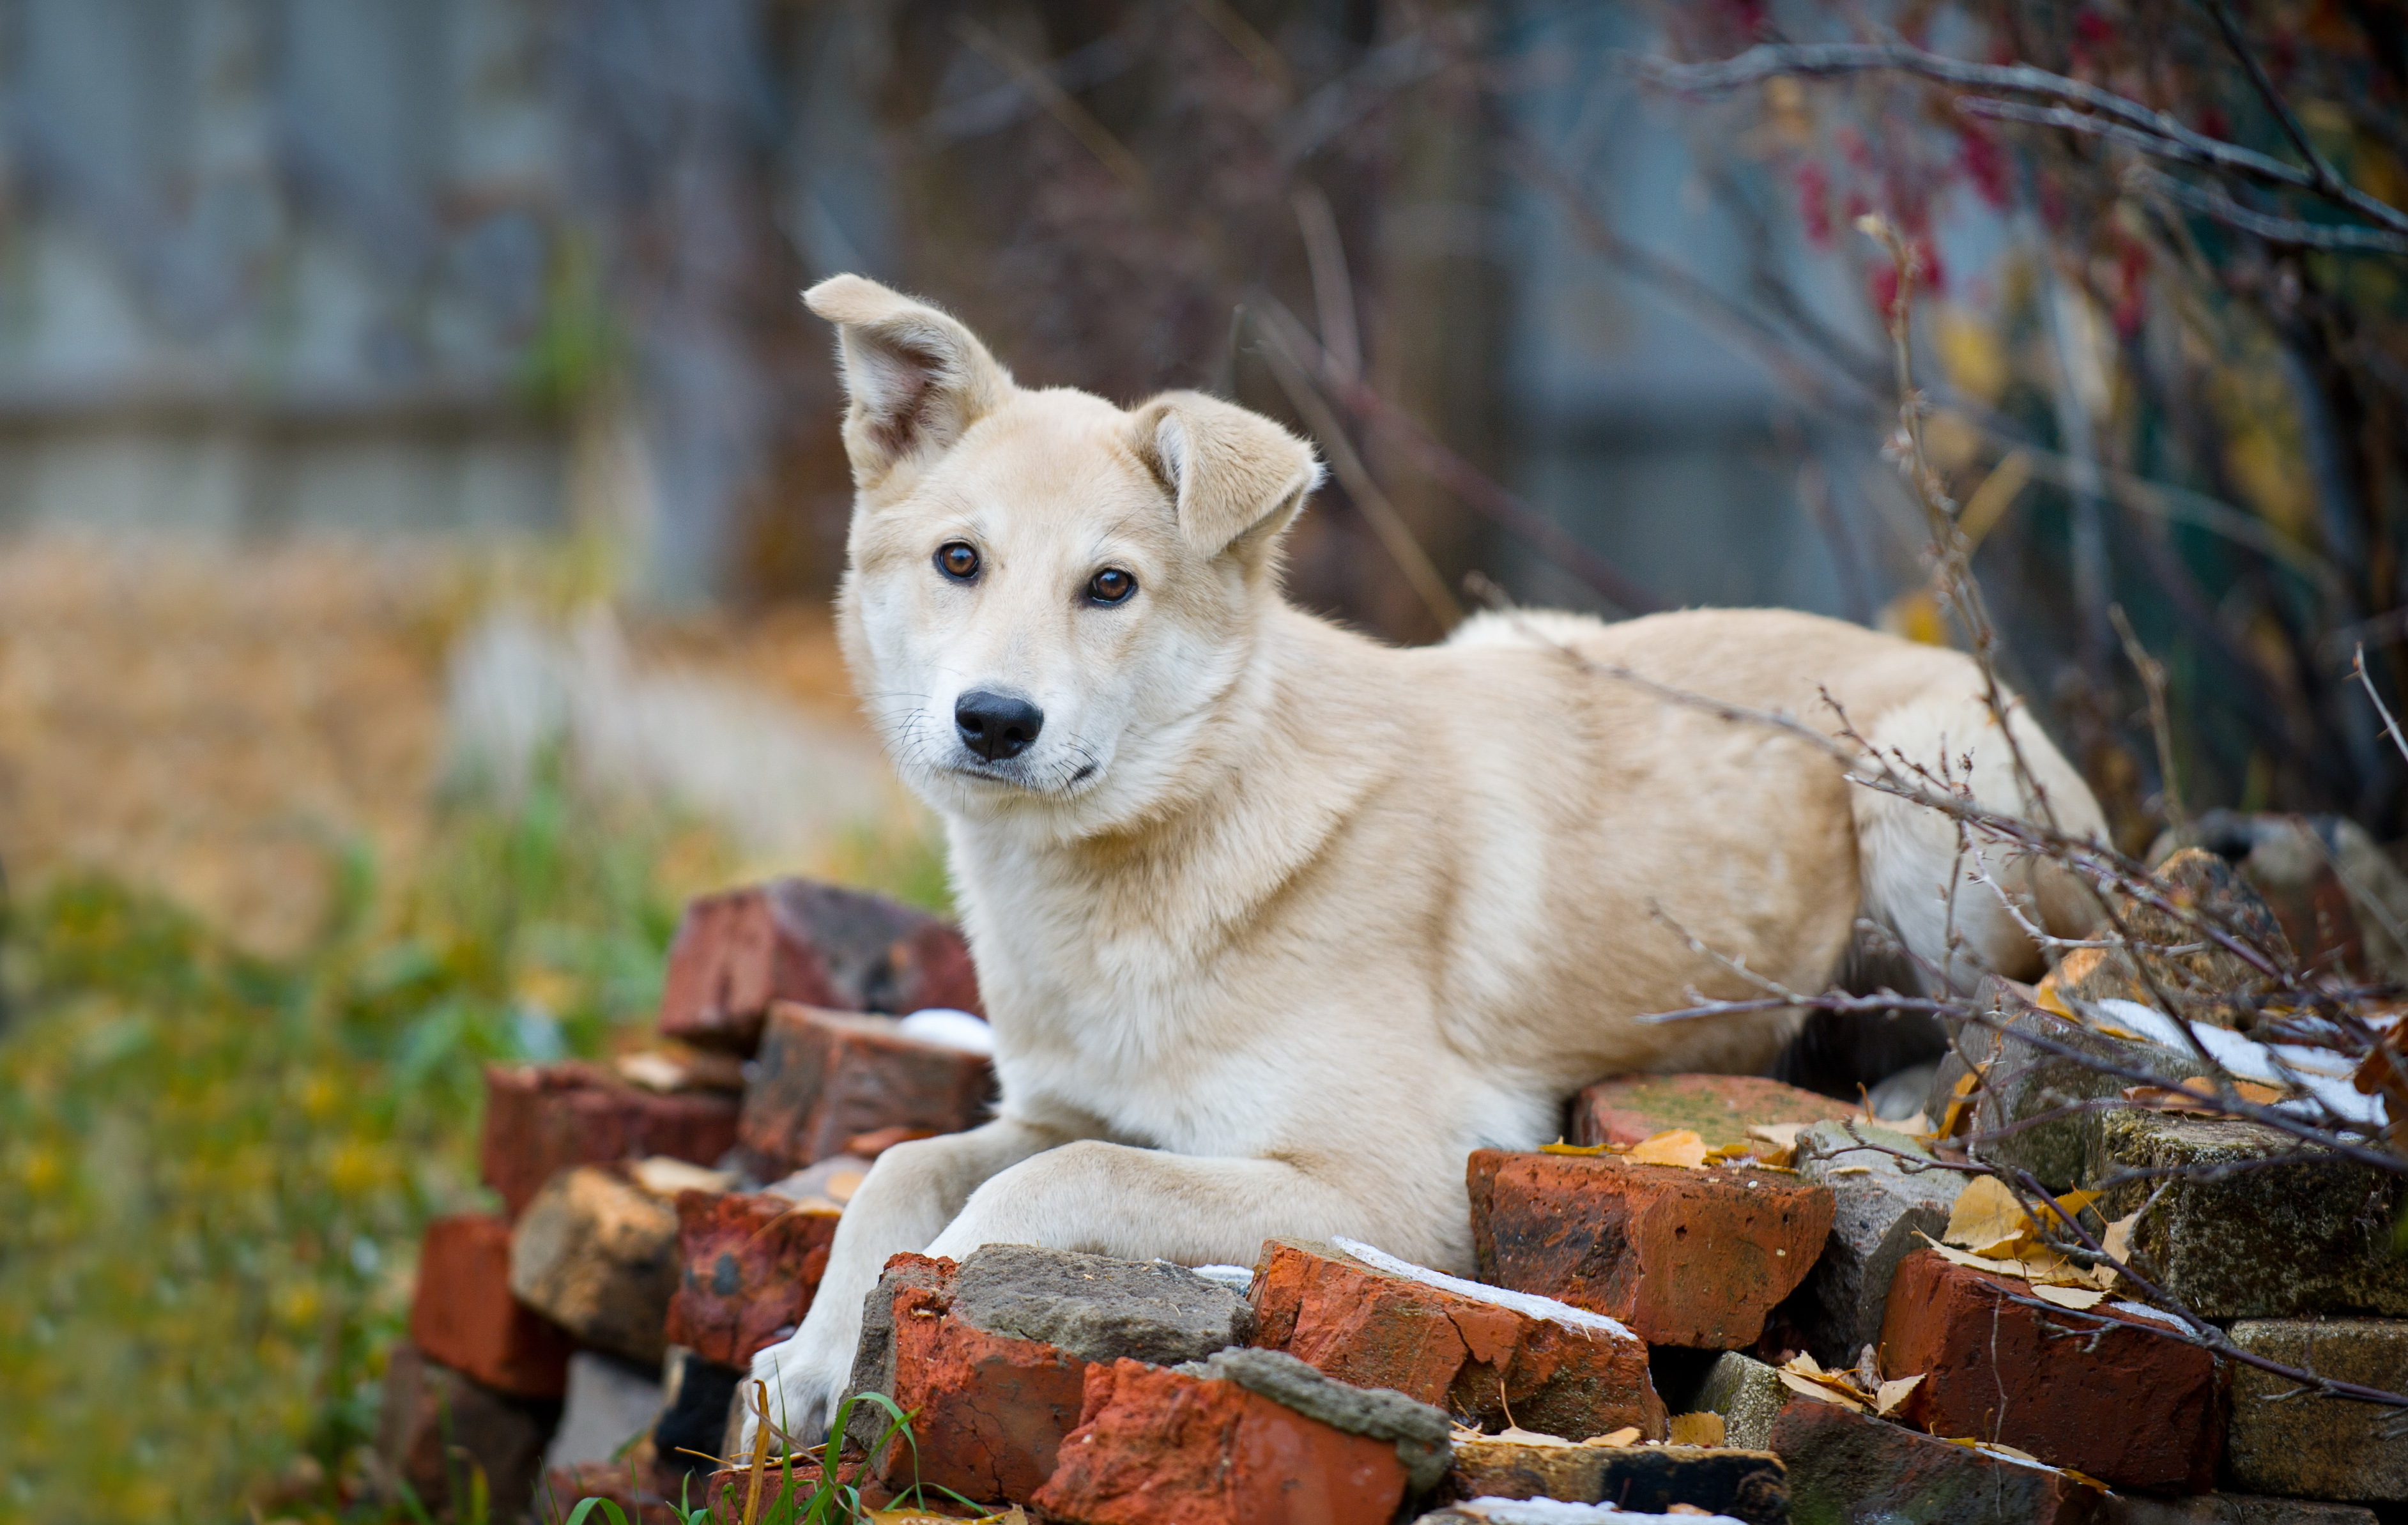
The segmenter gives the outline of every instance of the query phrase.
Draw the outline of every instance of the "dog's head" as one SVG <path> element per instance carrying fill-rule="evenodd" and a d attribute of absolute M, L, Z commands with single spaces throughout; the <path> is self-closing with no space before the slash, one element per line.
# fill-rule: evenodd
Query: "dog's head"
<path fill-rule="evenodd" d="M 1167 393 L 1127 411 L 1082 391 L 1022 389 L 968 330 L 948 315 L 860 277 L 837 276 L 805 295 L 810 309 L 837 324 L 849 406 L 843 431 L 857 491 L 839 612 L 845 649 L 864 702 L 907 781 L 941 811 L 980 818 L 1020 817 L 1045 830 L 1093 831 L 1129 821 L 1163 802 L 1249 660 L 1258 622 L 1277 599 L 1277 541 L 1321 478 L 1312 450 L 1269 420 L 1199 393 Z"/>

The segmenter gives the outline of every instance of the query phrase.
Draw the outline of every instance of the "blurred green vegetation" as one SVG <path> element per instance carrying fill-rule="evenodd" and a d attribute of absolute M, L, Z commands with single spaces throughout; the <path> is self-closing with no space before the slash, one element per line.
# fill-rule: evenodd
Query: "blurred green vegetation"
<path fill-rule="evenodd" d="M 286 961 L 247 955 L 172 906 L 123 884 L 84 877 L 46 885 L 17 909 L 4 946 L 10 1010 L 0 1029 L 0 1519 L 87 1522 L 388 1518 L 361 1494 L 360 1449 L 373 1439 L 383 1350 L 403 1327 L 417 1236 L 428 1216 L 472 1204 L 483 1062 L 602 1053 L 651 1018 L 681 893 L 726 871 L 724 848 L 690 826 L 583 798 L 553 780 L 510 806 L 452 802 L 408 883 L 385 885 L 367 855 L 342 849 L 339 906 L 314 946 Z"/>

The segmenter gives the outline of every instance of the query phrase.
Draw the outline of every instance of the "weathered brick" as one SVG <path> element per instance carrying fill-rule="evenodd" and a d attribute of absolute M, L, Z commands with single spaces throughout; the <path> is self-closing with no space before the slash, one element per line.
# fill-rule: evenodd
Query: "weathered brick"
<path fill-rule="evenodd" d="M 2401 1176 L 2300 1145 L 2287 1135 L 2254 1123 L 2125 1110 L 2107 1114 L 2100 1122 L 2094 1175 L 2236 1165 L 2285 1155 L 2284 1161 L 2205 1177 L 2172 1178 L 2135 1228 L 2131 1246 L 2151 1278 L 2172 1298 L 2210 1318 L 2282 1317 L 2316 1313 L 2363 1312 L 2391 1316 L 2408 1316 L 2408 1257 L 2392 1248 L 2391 1230 L 2408 1201 L 2408 1186 Z M 2156 1180 L 2137 1178 L 2112 1191 L 2100 1207 L 2112 1219 L 2140 1209 L 2156 1191 Z"/>
<path fill-rule="evenodd" d="M 668 1303 L 677 1285 L 677 1212 L 673 1205 L 606 1167 L 581 1166 L 558 1175 L 527 1208 L 512 1235 L 509 1285 L 514 1295 L 589 1345 L 657 1367 L 666 1350 L 665 1328 Z"/>
<path fill-rule="evenodd" d="M 1772 1366 L 1733 1350 L 1721 1355 L 1707 1371 L 1696 1400 L 1696 1408 L 1722 1416 L 1727 1445 L 1755 1451 L 1769 1448 L 1772 1424 L 1793 1396 Z"/>
<path fill-rule="evenodd" d="M 607 1499 L 618 1506 L 630 1525 L 682 1525 L 676 1495 L 662 1486 L 666 1480 L 624 1460 L 595 1460 L 548 1467 L 538 1489 L 532 1517 L 538 1525 L 557 1525 L 586 1498 Z M 609 1519 L 598 1510 L 587 1516 L 588 1519 Z M 699 1487 L 694 1489 L 695 1504 L 701 1503 Z"/>
<path fill-rule="evenodd" d="M 1801 1132 L 1795 1146 L 1795 1166 L 1801 1177 L 1831 1190 L 1835 1210 L 1830 1233 L 1791 1311 L 1811 1352 L 1826 1365 L 1852 1366 L 1863 1345 L 1879 1342 L 1888 1290 L 1899 1263 L 1929 1239 L 1941 1239 L 1965 1177 L 1943 1168 L 1914 1169 L 1900 1154 L 1929 1159 L 1928 1152 L 1909 1137 L 1860 1122 L 1853 1129 L 1827 1120 Z"/>
<path fill-rule="evenodd" d="M 906 1014 L 931 1006 L 982 1012 L 970 955 L 957 929 L 940 920 L 878 896 L 789 877 L 700 898 L 690 902 L 670 950 L 660 1012 L 660 1029 L 666 1037 L 750 1055 L 757 1048 L 771 1003 L 785 1000 L 833 1010 Z"/>
<path fill-rule="evenodd" d="M 406 1483 L 430 1513 L 449 1509 L 455 1497 L 455 1482 L 465 1490 L 476 1469 L 483 1470 L 494 1518 L 513 1518 L 533 1496 L 545 1449 L 560 1418 L 561 1405 L 556 1400 L 518 1398 L 493 1390 L 428 1359 L 406 1340 L 391 1348 L 381 1385 L 382 1403 L 377 1452 L 390 1478 Z"/>
<path fill-rule="evenodd" d="M 1959 1266 L 1926 1248 L 1906 1258 L 1899 1267 L 1882 1334 L 1882 1370 L 1891 1377 L 1923 1374 L 1898 1416 L 1938 1435 L 1998 1441 L 2124 1488 L 2160 1492 L 2200 1491 L 2212 1486 L 2222 1435 L 2223 1376 L 2209 1351 L 2151 1331 L 2151 1319 L 2105 1302 L 2087 1313 L 2029 1307 L 2028 1284 Z"/>
<path fill-rule="evenodd" d="M 704 1165 L 715 1164 L 736 1143 L 738 1102 L 734 1096 L 710 1090 L 664 1093 L 632 1086 L 595 1065 L 567 1061 L 546 1066 L 488 1066 L 481 1156 L 483 1180 L 502 1195 L 509 1216 L 515 1218 L 552 1175 L 572 1166 L 661 1156 Z"/>
<path fill-rule="evenodd" d="M 1656 1133 L 1682 1129 L 1697 1131 L 1711 1147 L 1744 1142 L 1751 1127 L 1835 1119 L 1862 1115 L 1856 1105 L 1770 1079 L 1728 1074 L 1628 1075 L 1597 1083 L 1579 1092 L 1569 1107 L 1568 1134 L 1577 1145 L 1634 1144 Z"/>
<path fill-rule="evenodd" d="M 2103 1495 L 2058 1470 L 1996 1456 L 1829 1403 L 1799 1397 L 1785 1407 L 1771 1426 L 1770 1446 L 1787 1468 L 1792 1518 L 1803 1525 L 1845 1521 L 1879 1521 L 1883 1525 L 2086 1525 L 2100 1508 Z"/>
<path fill-rule="evenodd" d="M 512 1296 L 509 1285 L 510 1226 L 492 1214 L 464 1214 L 437 1218 L 428 1223 L 423 1241 L 409 1321 L 409 1339 L 424 1355 L 495 1390 L 523 1397 L 558 1399 L 566 1392 L 568 1358 L 575 1345 L 568 1333 Z"/>
<path fill-rule="evenodd" d="M 1061 1438 L 1080 1421 L 1085 1371 L 1090 1362 L 1130 1357 L 1163 1364 L 1207 1354 L 1242 1339 L 1251 1313 L 1234 1293 L 1176 1267 L 1016 1245 L 995 1245 L 975 1252 L 960 1264 L 919 1256 L 895 1256 L 867 1304 L 852 1389 L 883 1392 L 914 1415 L 914 1446 L 895 1443 L 876 1459 L 882 1480 L 896 1489 L 917 1480 L 982 1500 L 1027 1500 L 1053 1471 Z M 857 1410 L 853 1439 L 865 1449 L 875 1445 L 885 1425 L 881 1412 Z"/>
<path fill-rule="evenodd" d="M 666 1313 L 666 1339 L 724 1366 L 745 1367 L 754 1353 L 791 1335 L 807 1312 L 824 1269 L 839 1215 L 800 1205 L 780 1195 L 688 1191 L 676 1197 L 678 1284 Z"/>
<path fill-rule="evenodd" d="M 739 1138 L 756 1174 L 767 1180 L 842 1151 L 856 1135 L 897 1126 L 948 1133 L 970 1127 L 985 1115 L 994 1085 L 991 1062 L 983 1056 L 901 1035 L 895 1018 L 836 1012 L 781 1002 L 771 1008 L 761 1042 L 757 1073 L 746 1095 L 738 1126 Z"/>
<path fill-rule="evenodd" d="M 1498 1498 L 1612 1503 L 1638 1514 L 1663 1515 L 1675 1503 L 1757 1525 L 1786 1525 L 1790 1518 L 1785 1468 L 1771 1451 L 1674 1446 L 1541 1446 L 1498 1439 L 1456 1440 L 1451 1470 L 1443 1487 L 1448 1496 L 1461 1500 Z"/>
<path fill-rule="evenodd" d="M 2235 1485 L 2251 1491 L 2370 1503 L 2408 1501 L 2408 1429 L 2399 1425 L 2397 1408 L 2293 1392 L 2297 1382 L 2242 1364 L 2232 1377 L 2229 1469 Z M 2397 1392 L 2408 1378 L 2408 1320 L 2360 1318 L 2246 1320 L 2233 1324 L 2229 1335 L 2243 1350 L 2292 1367 L 2311 1370 L 2327 1378 Z"/>
<path fill-rule="evenodd" d="M 1125 1360 L 1088 1367 L 1080 1425 L 1062 1442 L 1058 1467 L 1031 1501 L 1047 1514 L 1084 1525 L 1387 1525 L 1409 1489 L 1433 1484 L 1445 1466 L 1447 1421 L 1442 1413 L 1389 1393 L 1348 1388 L 1276 1351 L 1232 1351 L 1178 1370 Z"/>
<path fill-rule="evenodd" d="M 1452 1288 L 1371 1266 L 1336 1245 L 1315 1242 L 1267 1241 L 1253 1283 L 1255 1345 L 1288 1351 L 1332 1377 L 1360 1387 L 1391 1388 L 1479 1424 L 1502 1428 L 1509 1415 L 1525 1429 L 1578 1439 L 1636 1425 L 1647 1439 L 1664 1438 L 1666 1408 L 1650 1383 L 1646 1345 L 1596 1315 L 1545 1300 L 1465 1284 Z"/>
<path fill-rule="evenodd" d="M 1618 1158 L 1481 1150 L 1467 1164 L 1475 1245 L 1482 1279 L 1512 1289 L 1536 1292 L 1619 1319 L 1650 1343 L 1725 1349 L 1750 1345 L 1761 1333 L 1767 1313 L 1799 1286 L 1820 1253 L 1834 1216 L 1830 1190 L 1788 1174 L 1744 1168 L 1691 1169 L 1629 1164 Z"/>

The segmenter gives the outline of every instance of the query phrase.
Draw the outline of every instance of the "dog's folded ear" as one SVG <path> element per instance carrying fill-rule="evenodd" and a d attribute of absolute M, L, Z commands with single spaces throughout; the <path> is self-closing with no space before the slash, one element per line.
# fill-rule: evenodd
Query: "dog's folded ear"
<path fill-rule="evenodd" d="M 968 329 L 950 315 L 860 276 L 838 275 L 819 282 L 803 295 L 810 310 L 838 325 L 843 378 L 850 402 L 843 435 L 858 486 L 870 487 L 906 460 L 926 461 L 943 453 L 976 422 L 1001 406 L 1014 388 L 1010 376 Z"/>
<path fill-rule="evenodd" d="M 1312 448 L 1266 417 L 1201 393 L 1171 392 L 1157 396 L 1134 410 L 1131 445 L 1167 489 L 1175 504 L 1180 531 L 1191 545 L 1208 554 L 1229 551 L 1256 561 L 1268 552 L 1322 480 L 1322 468 Z"/>

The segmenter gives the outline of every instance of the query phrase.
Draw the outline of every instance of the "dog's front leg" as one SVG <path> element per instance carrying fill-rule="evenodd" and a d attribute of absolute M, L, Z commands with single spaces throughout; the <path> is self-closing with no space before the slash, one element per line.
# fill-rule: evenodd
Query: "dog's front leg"
<path fill-rule="evenodd" d="M 890 1255 L 926 1248 L 984 1182 L 1005 1170 L 1078 1136 L 1075 1130 L 1006 1117 L 964 1132 L 898 1144 L 880 1156 L 849 1201 L 831 1245 L 828 1263 L 809 1312 L 795 1336 L 754 1356 L 752 1376 L 767 1384 L 768 1407 L 780 1429 L 798 1445 L 811 1445 L 823 1432 L 851 1371 L 867 1298 Z M 749 1455 L 757 1421 L 748 1384 L 743 1442 Z"/>
<path fill-rule="evenodd" d="M 1355 1184 L 1281 1159 L 1186 1156 L 1085 1139 L 1049 1150 L 997 1174 L 975 1191 L 957 1217 L 928 1245 L 927 1254 L 959 1259 L 984 1244 L 1024 1244 L 1138 1259 L 1161 1259 L 1183 1264 L 1254 1263 L 1266 1238 L 1326 1236 L 1332 1232 L 1384 1236 L 1404 1227 L 1383 1204 L 1368 1201 Z M 1418 1235 L 1407 1229 L 1403 1253 L 1429 1253 Z"/>

